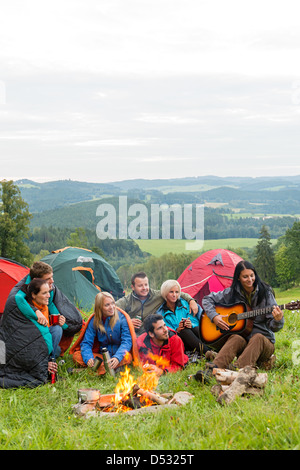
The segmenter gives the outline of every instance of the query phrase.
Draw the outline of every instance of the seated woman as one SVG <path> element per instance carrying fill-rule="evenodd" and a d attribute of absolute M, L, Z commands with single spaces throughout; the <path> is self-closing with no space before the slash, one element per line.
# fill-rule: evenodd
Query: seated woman
<path fill-rule="evenodd" d="M 212 367 L 224 368 L 228 368 L 236 357 L 235 367 L 242 368 L 248 365 L 253 367 L 272 366 L 272 356 L 275 350 L 275 333 L 282 329 L 284 322 L 283 312 L 277 304 L 271 287 L 261 280 L 254 266 L 249 261 L 240 261 L 235 268 L 232 285 L 224 290 L 216 293 L 211 293 L 202 299 L 203 306 L 208 317 L 218 330 L 223 332 L 224 342 L 213 361 Z M 247 324 L 243 330 L 237 330 L 236 334 L 229 334 L 230 330 L 229 326 L 221 314 L 218 313 L 216 309 L 217 305 L 230 305 L 244 303 L 250 310 L 260 310 L 261 314 L 250 318 L 251 327 L 248 331 Z M 266 363 L 271 360 L 270 364 Z"/>
<path fill-rule="evenodd" d="M 54 360 L 60 355 L 60 349 L 59 345 L 63 332 L 62 328 L 66 320 L 63 315 L 55 315 L 58 319 L 57 324 L 50 325 L 50 318 L 53 316 L 49 314 L 48 304 L 50 296 L 50 288 L 48 282 L 42 279 L 34 278 L 29 284 L 24 287 L 26 291 L 26 298 L 27 302 L 37 308 L 40 316 L 43 315 L 43 319 L 38 316 L 38 323 L 48 327 L 52 340 L 52 352 L 50 353 L 49 360 L 48 371 L 57 370 L 57 366 Z"/>
<path fill-rule="evenodd" d="M 200 306 L 198 306 L 198 314 L 195 316 L 190 312 L 189 305 L 183 298 L 180 298 L 181 290 L 180 284 L 175 280 L 166 280 L 161 287 L 161 294 L 165 301 L 156 312 L 163 316 L 166 325 L 171 329 L 175 330 L 184 343 L 185 351 L 196 351 L 201 354 L 205 354 L 209 349 L 206 345 L 201 342 L 199 335 L 199 320 L 202 310 Z"/>
<path fill-rule="evenodd" d="M 106 347 L 111 357 L 109 365 L 113 370 L 126 364 L 131 363 L 133 359 L 138 359 L 136 340 L 133 326 L 130 318 L 127 314 L 116 307 L 114 297 L 109 293 L 103 291 L 96 295 L 95 301 L 94 312 L 88 320 L 78 339 L 70 349 L 70 354 L 73 354 L 73 358 L 74 362 L 83 367 L 94 367 L 95 356 L 103 359 L 101 352 L 102 348 Z M 99 375 L 105 374 L 105 367 L 103 361 L 97 371 Z"/>

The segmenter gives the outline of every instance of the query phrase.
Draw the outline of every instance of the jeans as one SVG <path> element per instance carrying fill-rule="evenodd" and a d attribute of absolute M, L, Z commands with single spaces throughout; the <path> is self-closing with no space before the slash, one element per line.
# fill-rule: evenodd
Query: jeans
<path fill-rule="evenodd" d="M 59 346 L 60 341 L 62 337 L 63 331 L 61 326 L 57 325 L 53 325 L 49 327 L 49 330 L 52 337 L 53 349 L 52 353 L 49 355 L 52 357 L 54 356 L 55 360 L 59 356 L 61 352 L 61 348 Z"/>

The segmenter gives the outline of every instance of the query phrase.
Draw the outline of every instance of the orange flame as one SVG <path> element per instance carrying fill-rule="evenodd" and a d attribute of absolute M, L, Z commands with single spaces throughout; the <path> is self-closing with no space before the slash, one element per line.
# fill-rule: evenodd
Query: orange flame
<path fill-rule="evenodd" d="M 121 377 L 115 389 L 115 404 L 117 404 L 130 393 L 135 383 L 134 378 L 130 373 L 130 369 L 126 366 L 124 372 L 120 372 Z"/>
<path fill-rule="evenodd" d="M 143 373 L 141 377 L 136 380 L 134 379 L 133 375 L 131 375 L 129 367 L 125 366 L 124 372 L 120 372 L 120 379 L 115 389 L 115 394 L 113 406 L 115 412 L 122 412 L 130 410 L 120 402 L 125 399 L 128 398 L 132 390 L 134 385 L 136 384 L 142 389 L 150 391 L 154 390 L 157 386 L 159 379 L 155 372 L 147 369 L 150 364 L 146 363 L 143 368 Z M 149 353 L 148 357 L 151 361 L 155 362 L 155 365 L 163 369 L 167 368 L 170 364 L 168 360 L 160 356 Z M 150 406 L 154 403 L 147 398 L 143 398 L 143 406 Z"/>
<path fill-rule="evenodd" d="M 149 359 L 150 359 L 155 362 L 156 366 L 161 367 L 159 368 L 165 369 L 170 365 L 170 361 L 167 359 L 161 356 L 156 355 L 150 352 L 148 354 Z"/>

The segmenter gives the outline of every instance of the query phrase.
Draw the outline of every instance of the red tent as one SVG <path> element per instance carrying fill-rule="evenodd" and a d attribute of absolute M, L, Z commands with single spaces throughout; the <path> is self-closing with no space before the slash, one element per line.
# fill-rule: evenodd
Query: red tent
<path fill-rule="evenodd" d="M 211 292 L 217 292 L 223 290 L 231 285 L 236 264 L 243 259 L 236 254 L 226 249 L 216 249 L 208 251 L 201 255 L 188 266 L 183 272 L 178 279 L 182 291 L 187 293 L 190 295 L 201 305 L 203 297 L 207 295 Z"/>
<path fill-rule="evenodd" d="M 23 265 L 12 260 L 0 257 L 0 315 L 3 313 L 6 301 L 9 294 L 12 288 L 24 277 L 29 273 L 29 268 Z"/>

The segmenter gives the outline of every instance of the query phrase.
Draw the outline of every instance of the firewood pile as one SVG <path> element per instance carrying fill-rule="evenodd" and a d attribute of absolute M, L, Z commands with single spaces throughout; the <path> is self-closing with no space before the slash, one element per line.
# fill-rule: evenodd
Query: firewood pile
<path fill-rule="evenodd" d="M 268 379 L 267 373 L 258 373 L 256 369 L 250 366 L 246 366 L 238 371 L 233 371 L 226 369 L 219 369 L 217 368 L 213 369 L 213 373 L 217 382 L 217 384 L 212 387 L 211 391 L 216 398 L 218 403 L 223 404 L 221 405 L 229 404 L 234 401 L 236 397 L 244 395 L 262 395 Z"/>

